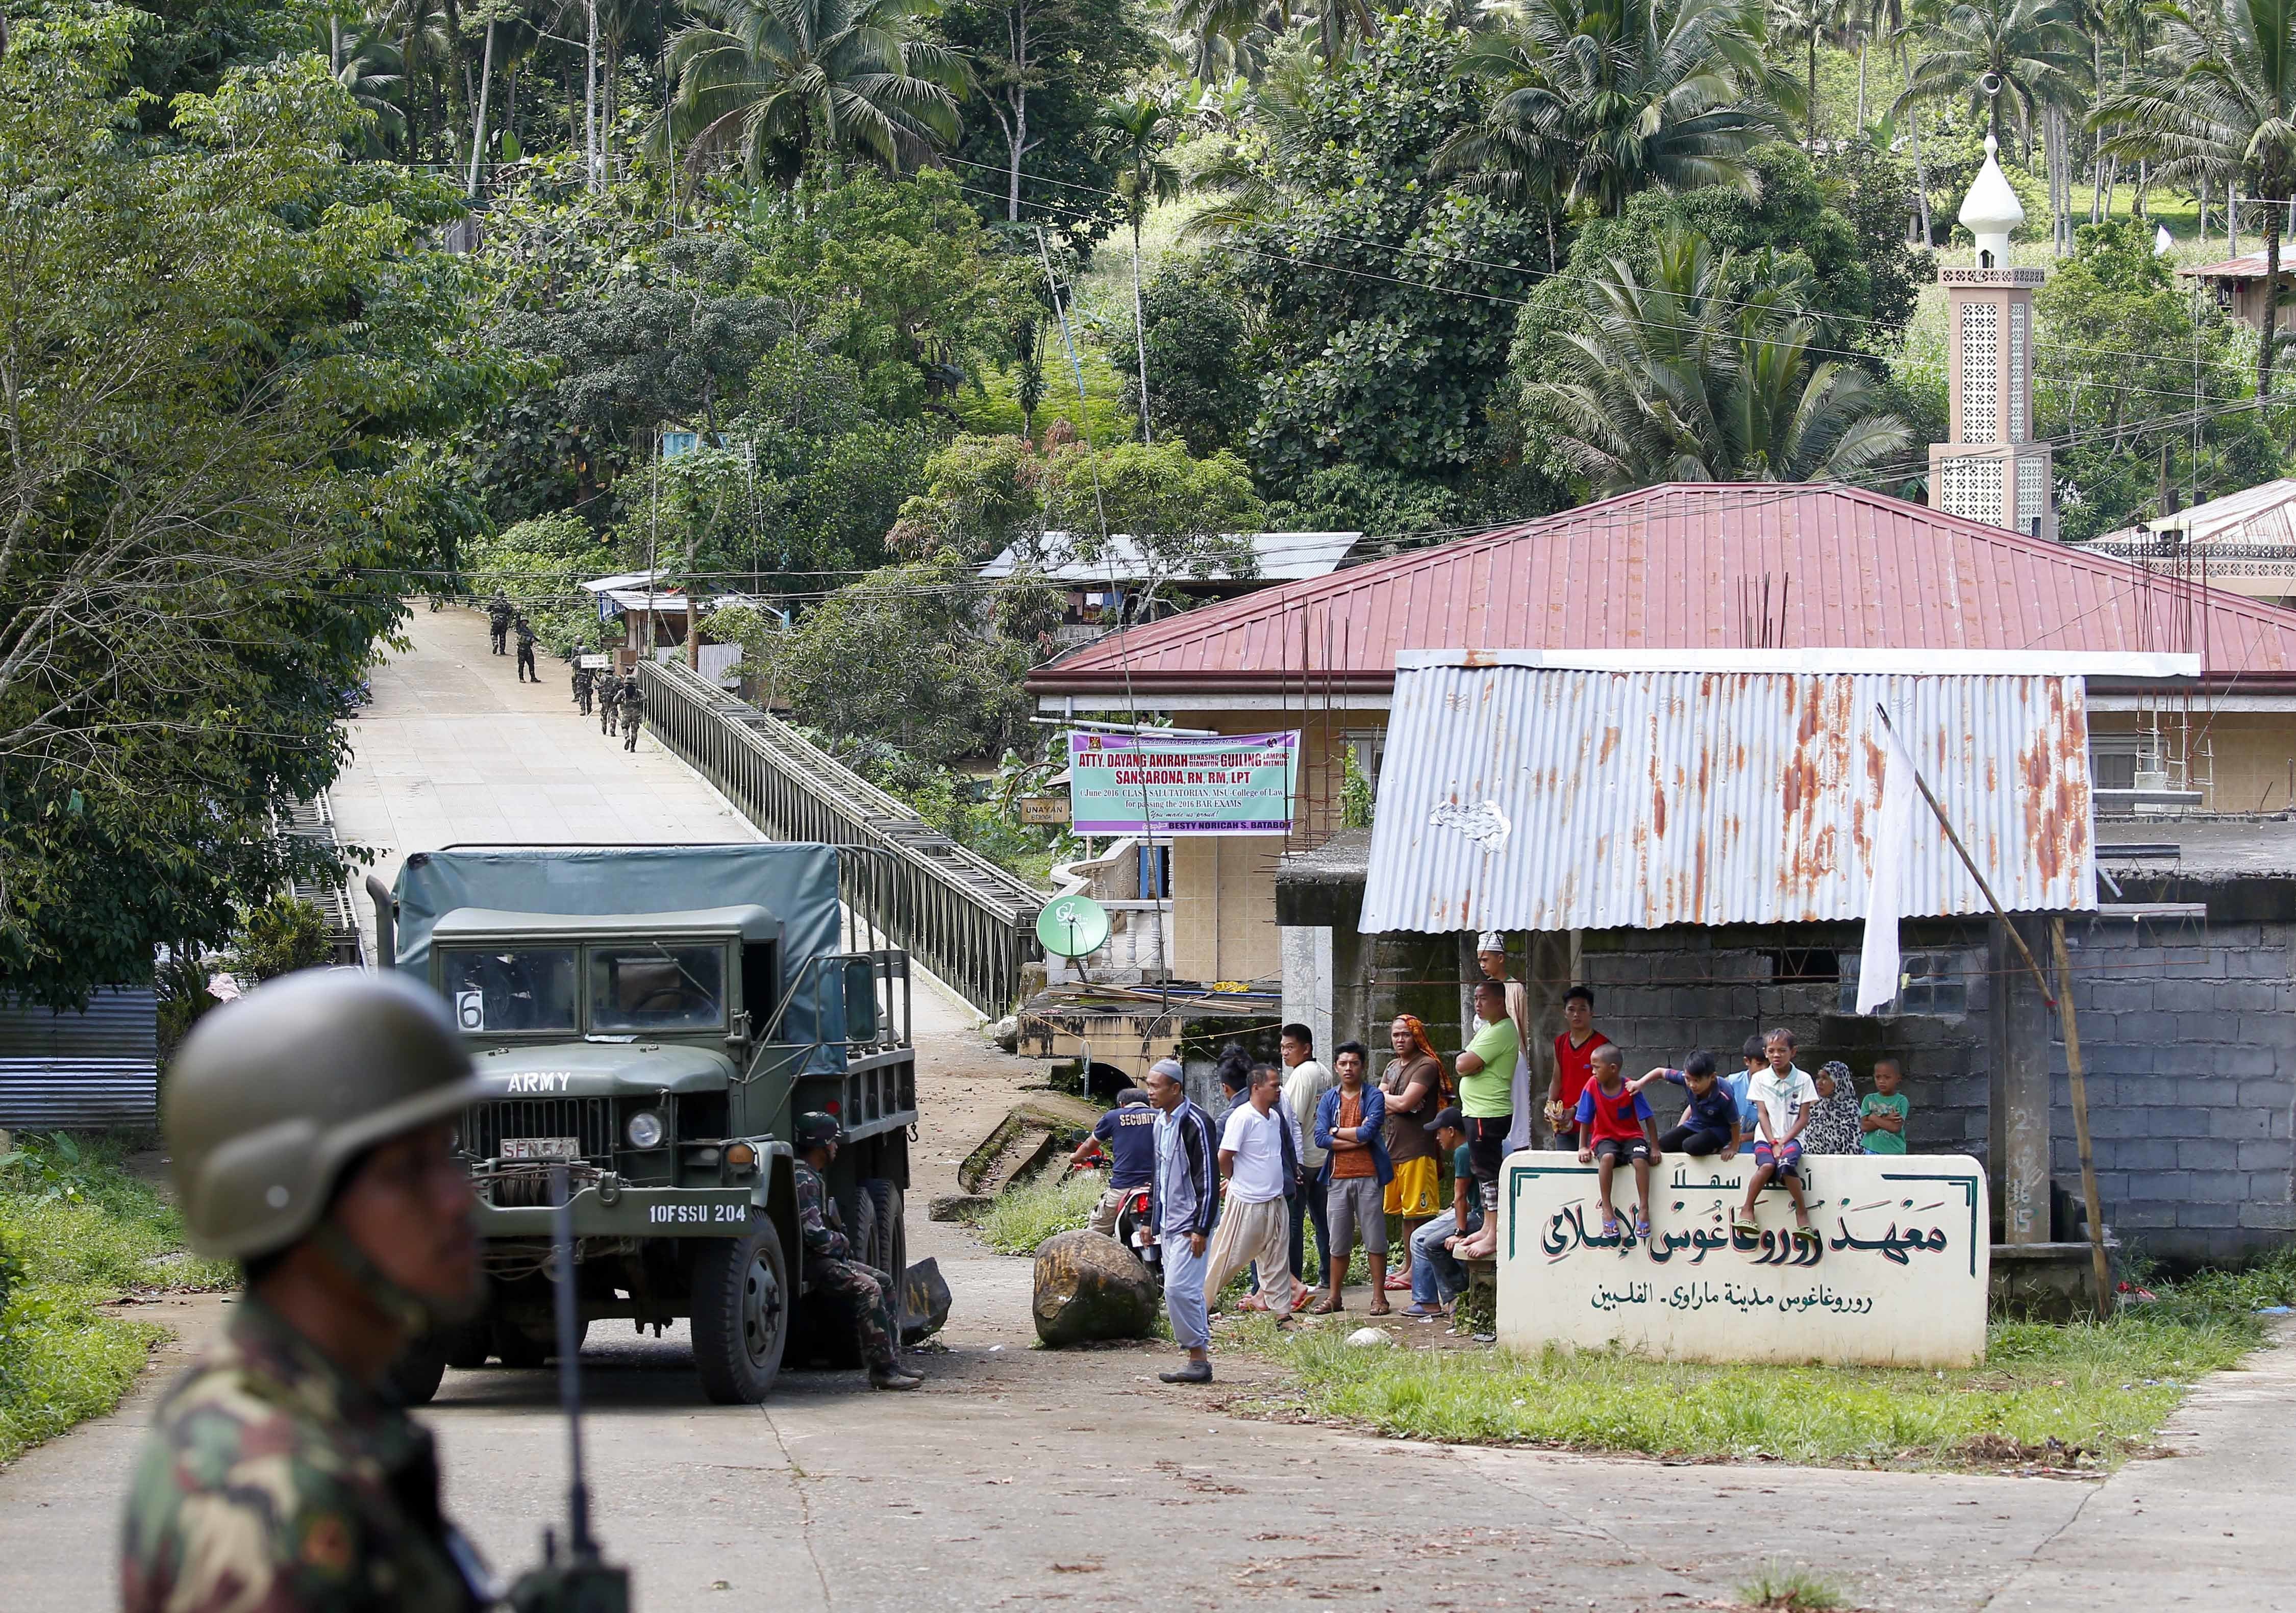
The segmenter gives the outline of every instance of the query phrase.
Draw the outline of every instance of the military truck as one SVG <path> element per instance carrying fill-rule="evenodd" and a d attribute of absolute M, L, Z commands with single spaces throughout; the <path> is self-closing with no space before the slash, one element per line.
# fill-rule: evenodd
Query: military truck
<path fill-rule="evenodd" d="M 640 1331 L 688 1319 L 701 1388 L 713 1402 L 753 1404 L 767 1396 L 807 1314 L 790 1140 L 796 1115 L 819 1109 L 838 1116 L 848 1137 L 828 1182 L 857 1257 L 898 1276 L 906 1269 L 904 1205 L 916 1104 L 907 954 L 883 946 L 849 946 L 840 876 L 871 852 L 811 844 L 657 847 L 454 847 L 409 856 L 394 889 L 373 880 L 380 955 L 439 991 L 469 1043 L 486 1093 L 457 1130 L 477 1191 L 488 1296 L 482 1318 L 422 1346 L 398 1372 L 400 1389 L 416 1402 L 434 1394 L 446 1366 L 538 1367 L 554 1347 L 551 1222 L 553 1167 L 569 1168 L 580 1324 L 626 1320 Z M 830 1355 L 843 1330 L 821 1329 Z"/>

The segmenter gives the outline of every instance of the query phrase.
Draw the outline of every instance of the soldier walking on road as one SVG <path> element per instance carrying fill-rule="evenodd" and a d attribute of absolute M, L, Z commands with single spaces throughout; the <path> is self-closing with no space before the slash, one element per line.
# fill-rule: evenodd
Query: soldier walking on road
<path fill-rule="evenodd" d="M 535 658 L 536 632 L 521 611 L 515 616 L 514 627 L 517 639 L 517 669 L 519 681 L 540 683 Z"/>
<path fill-rule="evenodd" d="M 454 1153 L 453 1121 L 480 1093 L 470 1058 L 436 996 L 397 976 L 312 970 L 268 984 L 207 1016 L 181 1047 L 163 1093 L 163 1128 L 191 1246 L 201 1255 L 240 1261 L 247 1286 L 221 1339 L 165 1395 L 143 1445 L 125 1518 L 120 1583 L 124 1613 L 298 1613 L 387 1608 L 414 1613 L 479 1613 L 497 1593 L 473 1548 L 441 1514 L 438 1462 L 430 1433 L 396 1407 L 384 1385 L 410 1339 L 470 1316 L 482 1295 L 470 1178 Z"/>
<path fill-rule="evenodd" d="M 502 590 L 498 587 L 487 608 L 490 628 L 491 652 L 496 655 L 506 654 L 506 638 L 515 610 Z"/>
<path fill-rule="evenodd" d="M 620 693 L 620 681 L 610 667 L 597 674 L 602 734 L 611 737 L 615 732 Z"/>
<path fill-rule="evenodd" d="M 573 697 L 580 715 L 586 716 L 592 715 L 595 675 L 593 669 L 580 664 L 581 653 L 578 646 L 577 659 L 571 680 Z"/>
<path fill-rule="evenodd" d="M 619 704 L 625 751 L 635 751 L 644 713 L 644 697 L 643 687 L 635 671 L 622 684 Z"/>
<path fill-rule="evenodd" d="M 839 1121 L 829 1114 L 810 1111 L 798 1118 L 795 1141 L 800 1152 L 794 1178 L 802 1249 L 801 1282 L 851 1310 L 861 1355 L 868 1364 L 871 1385 L 882 1390 L 907 1390 L 920 1387 L 923 1378 L 903 1365 L 892 1301 L 897 1278 L 853 1260 L 822 1175 L 833 1161 L 844 1138 Z"/>

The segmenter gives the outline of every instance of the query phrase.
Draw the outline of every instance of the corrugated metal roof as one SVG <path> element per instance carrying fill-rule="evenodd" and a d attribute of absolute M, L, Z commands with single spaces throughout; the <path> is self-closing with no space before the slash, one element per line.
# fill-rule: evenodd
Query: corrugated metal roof
<path fill-rule="evenodd" d="M 1081 558 L 1074 535 L 1055 529 L 1044 534 L 1041 542 L 1032 545 L 1011 544 L 980 569 L 980 577 L 995 581 L 1026 572 L 1064 582 L 1099 584 L 1136 582 L 1168 573 L 1166 562 L 1150 563 L 1132 534 L 1111 534 L 1104 551 L 1092 558 Z M 1283 581 L 1324 576 L 1336 569 L 1363 535 L 1359 530 L 1317 532 L 1262 532 L 1250 535 L 1256 566 L 1253 581 Z M 1199 579 L 1191 572 L 1177 573 L 1177 580 L 1225 581 L 1233 579 L 1225 567 L 1214 567 Z"/>
<path fill-rule="evenodd" d="M 2177 272 L 2181 276 L 2216 279 L 2262 278 L 2267 271 L 2267 255 L 2259 251 L 2202 265 L 2180 268 Z M 2281 269 L 2284 277 L 2296 273 L 2296 255 L 2284 250 Z"/>
<path fill-rule="evenodd" d="M 1798 647 L 2202 653 L 2208 682 L 2253 690 L 2296 686 L 2296 613 L 2211 589 L 2193 606 L 2144 567 L 1869 493 L 1827 484 L 1675 485 L 1641 490 L 1529 523 L 1256 593 L 1100 640 L 1037 671 L 1028 685 L 1040 694 L 1136 694 L 1168 702 L 1173 692 L 1323 691 L 1385 691 L 1400 651 L 1417 650 L 1736 649 L 1748 644 L 1740 593 L 1769 578 L 1786 645 Z"/>
<path fill-rule="evenodd" d="M 157 1051 L 156 998 L 150 987 L 115 987 L 96 991 L 85 1011 L 58 1011 L 34 1006 L 0 1005 L 0 1126 L 93 1126 L 151 1123 L 156 1113 Z"/>
<path fill-rule="evenodd" d="M 1892 723 L 2006 909 L 2075 910 L 2095 905 L 2085 695 L 2079 677 L 1725 671 L 1587 671 L 1518 665 L 1410 666 L 1398 672 L 1380 778 L 1360 928 L 1365 932 L 1565 929 L 1839 921 L 1863 917 L 1882 797 L 1886 740 L 1875 707 L 1888 708 Z M 1904 886 L 1909 915 L 1986 913 L 1985 899 L 1923 806 Z"/>
<path fill-rule="evenodd" d="M 2296 479 L 2276 479 L 2133 527 L 2119 529 L 2095 541 L 2105 544 L 2139 541 L 2160 532 L 2182 532 L 2189 544 L 2284 547 L 2296 544 Z"/>

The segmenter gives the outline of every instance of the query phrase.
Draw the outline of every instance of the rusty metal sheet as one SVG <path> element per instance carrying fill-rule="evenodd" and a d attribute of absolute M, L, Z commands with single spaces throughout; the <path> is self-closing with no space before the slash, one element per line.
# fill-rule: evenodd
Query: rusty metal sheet
<path fill-rule="evenodd" d="M 1884 779 L 1882 708 L 2006 909 L 2065 911 L 2095 907 L 2095 857 L 2084 684 L 2077 675 L 1830 671 L 1588 670 L 1464 654 L 1398 668 L 1373 826 L 1363 931 L 1536 930 L 1841 921 L 1863 917 Z M 1908 916 L 1987 912 L 1986 900 L 1925 807 L 1921 809 L 1904 888 Z"/>

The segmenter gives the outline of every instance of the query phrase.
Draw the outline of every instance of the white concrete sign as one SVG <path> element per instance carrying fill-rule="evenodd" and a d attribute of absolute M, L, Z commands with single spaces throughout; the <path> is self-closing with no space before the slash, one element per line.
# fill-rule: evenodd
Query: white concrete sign
<path fill-rule="evenodd" d="M 1710 1361 L 1817 1362 L 1934 1367 L 1975 1365 L 1984 1358 L 1990 1242 L 1988 1188 L 1982 1167 L 1965 1155 L 1823 1156 L 1805 1160 L 1805 1190 L 1817 1240 L 1795 1240 L 1791 1202 L 1783 1189 L 1766 1190 L 1755 1213 L 1759 1234 L 1733 1229 L 1754 1161 L 1669 1155 L 1653 1173 L 1649 1238 L 1637 1237 L 1631 1219 L 1636 1199 L 1630 1168 L 1617 1170 L 1613 1192 L 1620 1230 L 1606 1236 L 1598 1210 L 1596 1169 L 1569 1152 L 1520 1152 L 1504 1165 L 1496 1326 L 1499 1343 L 1513 1348 L 1625 1347 L 1665 1358 Z"/>

